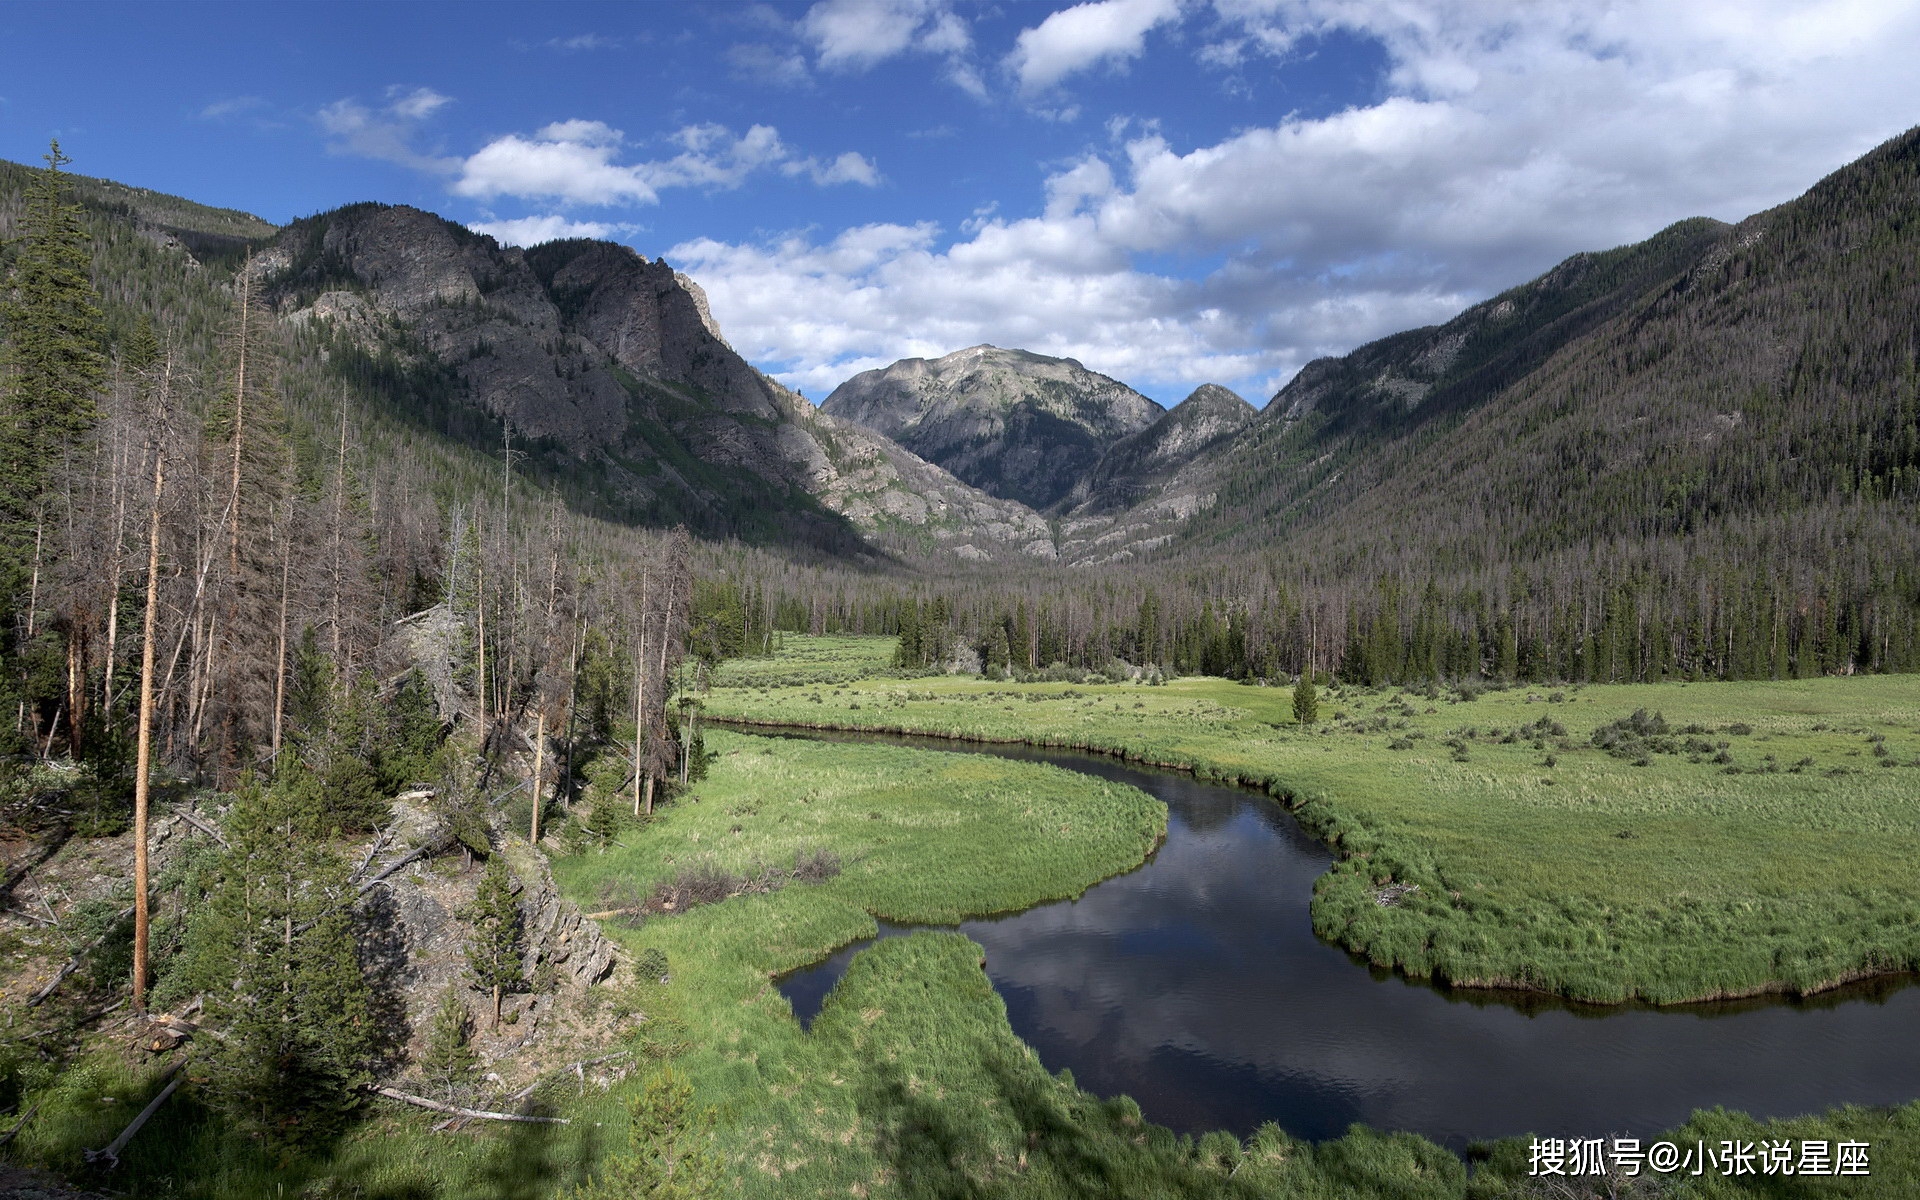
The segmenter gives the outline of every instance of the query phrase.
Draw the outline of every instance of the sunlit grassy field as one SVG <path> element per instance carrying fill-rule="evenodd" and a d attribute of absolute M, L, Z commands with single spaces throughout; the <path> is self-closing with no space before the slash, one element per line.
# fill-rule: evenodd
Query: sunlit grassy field
<path fill-rule="evenodd" d="M 1296 725 L 1289 691 L 1192 678 L 1153 688 L 1136 684 L 1008 684 L 957 677 L 715 689 L 706 708 L 713 717 L 1086 747 L 1246 782 L 1276 795 L 1344 855 L 1316 891 L 1315 927 L 1380 964 L 1463 984 L 1524 986 L 1596 1001 L 1676 1002 L 1773 990 L 1807 991 L 1866 974 L 1920 968 L 1920 677 L 1880 676 L 1805 681 L 1520 688 L 1470 693 L 1340 689 L 1322 692 L 1318 725 Z M 1386 884 L 1419 885 L 1393 906 L 1375 902 Z M 1624 734 L 1603 730 L 1639 710 L 1648 718 Z"/>
<path fill-rule="evenodd" d="M 882 673 L 891 673 L 895 639 L 838 635 L 815 636 L 792 633 L 780 633 L 778 651 L 772 656 L 723 660 L 717 667 L 712 683 L 717 687 L 769 686 L 848 681 Z"/>
<path fill-rule="evenodd" d="M 711 776 L 610 847 L 555 862 L 561 886 L 588 910 L 625 906 L 657 884 L 698 866 L 745 877 L 827 850 L 840 858 L 840 874 L 651 918 L 603 924 L 633 958 L 665 953 L 667 979 L 604 989 L 599 1002 L 645 1018 L 604 1049 L 633 1049 L 641 1070 L 612 1093 L 574 1087 L 570 1076 L 541 1089 L 545 1110 L 573 1119 L 570 1126 L 472 1127 L 435 1133 L 433 1114 L 385 1107 L 327 1151 L 289 1161 L 237 1141 L 187 1088 L 162 1110 L 113 1175 L 96 1179 L 121 1195 L 375 1198 L 560 1197 L 626 1140 L 625 1102 L 662 1063 L 684 1070 L 711 1110 L 726 1197 L 1127 1197 L 1478 1199 L 1555 1196 L 1527 1178 L 1524 1141 L 1506 1141 L 1470 1176 L 1450 1153 L 1407 1133 L 1358 1130 L 1319 1146 L 1268 1127 L 1249 1138 L 1177 1139 L 1124 1099 L 1093 1097 L 1049 1074 L 1009 1027 L 972 941 L 941 932 L 884 940 L 856 958 L 809 1032 L 802 1031 L 773 978 L 874 931 L 874 917 L 938 924 L 1074 894 L 1143 860 L 1164 829 L 1165 811 L 1150 797 L 1121 786 L 1035 764 L 876 745 L 809 743 L 713 730 Z M 1810 915 L 1820 905 L 1881 898 L 1890 922 L 1904 902 L 1895 852 L 1877 845 L 1915 836 L 1903 788 L 1919 736 L 1907 680 L 1487 693 L 1471 701 L 1392 694 L 1324 696 L 1325 732 L 1292 726 L 1287 693 L 1196 679 L 1156 688 L 876 679 L 861 685 L 715 690 L 708 711 L 1089 745 L 1250 779 L 1288 796 L 1359 863 L 1330 875 L 1318 911 L 1338 916 L 1349 890 L 1361 912 L 1338 932 L 1391 939 L 1418 925 L 1486 933 L 1489 913 L 1571 912 L 1574 919 L 1677 945 L 1673 913 L 1691 911 L 1687 895 L 1619 902 L 1621 912 L 1653 914 L 1640 926 L 1600 920 L 1599 901 L 1560 886 L 1605 890 L 1613 877 L 1561 850 L 1553 839 L 1599 812 L 1596 846 L 1668 845 L 1629 878 L 1690 880 L 1691 896 L 1719 896 L 1723 920 L 1757 912 L 1775 892 Z M 1849 1109 L 1770 1123 L 1703 1111 L 1671 1137 L 1689 1147 L 1697 1139 L 1865 1139 L 1874 1146 L 1872 1176 L 1854 1179 L 1667 1179 L 1672 1197 L 1888 1197 L 1920 1195 L 1920 1102 L 1892 1110 Z M 42 1109 L 8 1157 L 75 1168 L 82 1148 L 103 1146 L 160 1085 L 105 1047 L 44 1091 Z M 1592 731 L 1636 707 L 1660 708 L 1670 726 L 1714 725 L 1714 734 L 1677 734 L 1679 752 L 1648 751 L 1649 766 L 1591 746 Z M 1847 857 L 1824 864 L 1792 843 L 1809 833 L 1847 835 Z M 1731 835 L 1688 850 L 1716 820 L 1734 823 L 1778 850 L 1741 850 Z M 1372 901 L 1387 872 L 1424 883 L 1396 909 Z M 1483 885 L 1429 908 L 1427 899 L 1474 864 Z M 1545 714 L 1567 731 L 1506 740 Z M 1471 831 L 1514 827 L 1508 841 L 1483 848 Z M 1691 763 L 1684 741 L 1699 737 L 1717 748 Z M 1485 936 L 1498 953 L 1524 953 L 1528 943 Z M 1761 928 L 1758 936 L 1804 937 L 1796 925 Z"/>
<path fill-rule="evenodd" d="M 555 871 L 569 891 L 588 906 L 635 894 L 701 860 L 741 875 L 825 848 L 846 856 L 840 877 L 732 899 L 609 931 L 635 955 L 664 951 L 670 982 L 643 988 L 643 1046 L 691 1075 L 699 1102 L 715 1109 L 725 1195 L 755 1197 L 978 1197 L 1011 1200 L 1179 1197 L 1424 1200 L 1545 1196 L 1526 1175 L 1525 1142 L 1502 1142 L 1471 1180 L 1460 1160 L 1416 1135 L 1364 1130 L 1312 1146 L 1269 1126 L 1244 1140 L 1222 1132 L 1185 1140 L 1147 1122 L 1130 1099 L 1093 1097 L 1045 1069 L 1012 1032 L 973 942 L 953 933 L 923 933 L 880 941 L 855 958 L 808 1033 L 801 1030 L 772 979 L 872 930 L 874 911 L 900 921 L 939 922 L 1076 892 L 1141 859 L 1163 829 L 1164 809 L 1136 791 L 1034 764 L 873 745 L 818 743 L 714 733 L 712 775 L 687 798 L 609 850 L 560 861 Z M 1818 1181 L 1802 1192 L 1793 1180 L 1683 1180 L 1671 1195 L 1897 1197 L 1920 1183 L 1920 1104 L 1892 1111 L 1849 1110 L 1765 1125 L 1736 1114 L 1702 1113 L 1675 1138 L 1864 1138 L 1875 1145 L 1872 1178 Z"/>

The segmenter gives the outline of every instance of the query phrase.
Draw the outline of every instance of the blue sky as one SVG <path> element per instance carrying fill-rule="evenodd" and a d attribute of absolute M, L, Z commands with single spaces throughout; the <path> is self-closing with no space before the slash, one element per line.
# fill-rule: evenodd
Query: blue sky
<path fill-rule="evenodd" d="M 79 170 L 283 221 L 361 199 L 414 204 L 522 244 L 565 233 L 612 237 L 685 270 L 705 286 L 724 333 L 753 362 L 817 400 L 855 370 L 986 342 L 1073 356 L 1170 404 L 1210 380 L 1262 402 L 1308 359 L 1449 315 L 1574 253 L 1638 239 L 1691 214 L 1735 219 L 1781 201 L 1920 118 L 1920 3 L 1873 0 L 1511 4 L 1485 0 L 1096 0 L 1079 5 L 910 0 L 759 4 L 35 4 L 0 5 L 0 156 L 31 162 L 57 134 Z"/>

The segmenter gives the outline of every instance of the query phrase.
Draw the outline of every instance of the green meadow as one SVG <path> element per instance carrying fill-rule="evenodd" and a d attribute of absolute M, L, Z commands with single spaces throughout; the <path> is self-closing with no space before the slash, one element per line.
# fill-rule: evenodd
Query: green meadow
<path fill-rule="evenodd" d="M 842 635 L 811 636 L 781 632 L 777 651 L 770 656 L 721 660 L 715 669 L 713 684 L 720 687 L 796 685 L 822 682 L 840 683 L 881 674 L 898 674 L 892 663 L 895 639 Z"/>
<path fill-rule="evenodd" d="M 1293 720 L 1290 691 L 1198 677 L 1164 684 L 995 683 L 961 676 L 719 687 L 708 695 L 712 719 L 905 732 L 1094 749 L 1248 784 L 1272 794 L 1343 855 L 1317 888 L 1313 912 L 1318 932 L 1381 965 L 1459 985 L 1530 988 L 1590 1001 L 1671 1003 L 1776 991 L 1809 992 L 1868 975 L 1920 969 L 1920 677 L 1868 676 L 1783 682 L 1694 683 L 1450 691 L 1332 688 L 1320 694 L 1320 722 L 1304 728 Z"/>
<path fill-rule="evenodd" d="M 1165 809 L 1141 792 L 1038 764 L 880 745 L 831 743 L 714 732 L 709 779 L 612 847 L 559 861 L 555 874 L 583 906 L 629 903 L 693 873 L 718 871 L 737 879 L 766 878 L 768 868 L 840 855 L 841 874 L 631 922 L 604 924 L 637 960 L 665 961 L 667 983 L 641 983 L 632 1000 L 647 1016 L 636 1041 L 645 1056 L 673 1063 L 718 1118 L 714 1134 L 725 1196 L 1018 1200 L 1204 1197 L 1306 1200 L 1488 1200 L 1555 1195 L 1527 1176 L 1526 1142 L 1514 1138 L 1489 1147 L 1471 1176 L 1462 1160 L 1418 1136 L 1360 1128 L 1315 1146 L 1268 1125 L 1244 1140 L 1223 1131 L 1187 1139 L 1150 1123 L 1130 1099 L 1084 1093 L 1066 1073 L 1052 1076 L 1012 1031 L 973 941 L 933 931 L 879 941 L 856 956 L 809 1030 L 803 1032 L 773 980 L 875 930 L 874 917 L 934 924 L 1072 894 L 1141 861 L 1164 832 Z M 1874 1175 L 1850 1180 L 1672 1180 L 1671 1196 L 1907 1196 L 1920 1187 L 1920 1103 L 1893 1110 L 1845 1109 L 1788 1122 L 1759 1123 L 1737 1113 L 1701 1112 L 1673 1138 L 1870 1140 Z"/>
<path fill-rule="evenodd" d="M 1165 808 L 1139 791 L 1045 765 L 892 746 L 769 737 L 712 728 L 709 777 L 610 844 L 556 859 L 554 876 L 641 968 L 637 981 L 598 989 L 608 1051 L 631 1050 L 640 1069 L 609 1093 L 557 1076 L 535 1093 L 541 1110 L 574 1123 L 433 1133 L 434 1115 L 387 1107 L 320 1154 L 284 1161 L 237 1142 L 188 1090 L 166 1106 L 106 1184 L 133 1197 L 527 1198 L 564 1196 L 627 1147 L 627 1103 L 668 1066 L 692 1082 L 694 1103 L 713 1116 L 714 1196 L 1092 1200 L 1109 1197 L 1497 1200 L 1566 1195 L 1528 1177 L 1524 1140 L 1486 1146 L 1469 1164 L 1416 1135 L 1360 1129 L 1315 1146 L 1268 1125 L 1245 1139 L 1221 1132 L 1185 1139 L 1152 1124 L 1128 1098 L 1093 1096 L 1045 1068 L 1013 1032 L 970 939 L 939 931 L 882 940 L 856 957 L 809 1031 L 802 1030 L 774 980 L 874 931 L 876 918 L 933 925 L 1073 895 L 1144 860 L 1165 832 Z M 1775 893 L 1809 924 L 1818 905 L 1896 903 L 1903 813 L 1919 742 L 1911 683 L 1890 679 L 1436 695 L 1339 691 L 1322 697 L 1320 727 L 1296 729 L 1287 692 L 1198 679 L 1163 685 L 1023 685 L 875 676 L 862 681 L 714 689 L 710 714 L 1098 747 L 1266 785 L 1349 855 L 1317 897 L 1317 916 L 1338 915 L 1349 889 L 1363 911 L 1337 935 L 1396 938 L 1411 920 L 1450 929 L 1539 905 L 1600 924 L 1603 901 L 1648 917 L 1633 933 L 1674 954 L 1681 914 L 1717 896 L 1722 921 L 1761 911 L 1757 897 Z M 1889 1110 L 1845 1109 L 1772 1123 L 1720 1111 L 1698 1112 L 1673 1140 L 1859 1139 L 1873 1144 L 1872 1175 L 1860 1179 L 1667 1178 L 1658 1194 L 1679 1197 L 1902 1197 L 1920 1194 L 1920 1102 Z M 161 1084 L 107 1051 L 60 1079 L 11 1153 L 21 1160 L 74 1166 L 83 1147 L 102 1145 Z M 1585 821 L 1598 830 L 1585 852 L 1656 851 L 1625 882 L 1563 845 Z M 1641 708 L 1714 733 L 1655 733 L 1643 719 L 1635 746 L 1596 732 Z M 1422 883 L 1395 908 L 1373 902 L 1386 880 Z M 1712 854 L 1683 848 L 1719 820 L 1740 832 L 1710 834 Z M 1852 833 L 1843 859 L 1803 845 Z M 703 885 L 734 895 L 688 904 Z M 1800 937 L 1800 927 L 1776 920 L 1771 936 Z M 1519 934 L 1492 949 L 1524 953 Z"/>

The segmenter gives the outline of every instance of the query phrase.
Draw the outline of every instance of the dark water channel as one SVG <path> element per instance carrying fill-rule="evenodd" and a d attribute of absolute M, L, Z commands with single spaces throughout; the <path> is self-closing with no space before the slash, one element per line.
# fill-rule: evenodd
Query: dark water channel
<path fill-rule="evenodd" d="M 1266 1120 L 1315 1141 L 1340 1135 L 1351 1122 L 1418 1133 L 1459 1151 L 1471 1140 L 1531 1132 L 1552 1136 L 1646 1136 L 1676 1125 L 1697 1108 L 1721 1105 L 1764 1117 L 1798 1115 L 1842 1103 L 1889 1104 L 1920 1097 L 1920 990 L 1905 979 L 1870 983 L 1803 1002 L 1764 1000 L 1656 1009 L 1577 1006 L 1539 997 L 1439 989 L 1382 973 L 1312 935 L 1308 907 L 1314 879 L 1326 870 L 1332 854 L 1271 801 L 1246 791 L 1085 754 L 858 735 L 847 737 L 1045 762 L 1143 789 L 1170 806 L 1167 841 L 1146 865 L 1093 887 L 1083 896 L 957 927 L 986 949 L 986 969 L 1007 1006 L 1012 1027 L 1053 1071 L 1070 1069 L 1079 1085 L 1101 1096 L 1131 1095 L 1149 1119 L 1187 1133 L 1223 1128 L 1245 1135 Z M 862 942 L 780 982 L 798 1016 L 809 1023 Z M 911 931 L 883 926 L 881 937 Z"/>

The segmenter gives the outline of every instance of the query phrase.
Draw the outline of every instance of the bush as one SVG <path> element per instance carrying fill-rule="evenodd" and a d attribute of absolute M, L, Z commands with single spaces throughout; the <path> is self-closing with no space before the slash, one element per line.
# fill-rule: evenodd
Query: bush
<path fill-rule="evenodd" d="M 843 868 L 838 854 L 827 848 L 815 848 L 809 851 L 797 852 L 791 876 L 795 881 L 817 883 L 838 876 Z"/>

